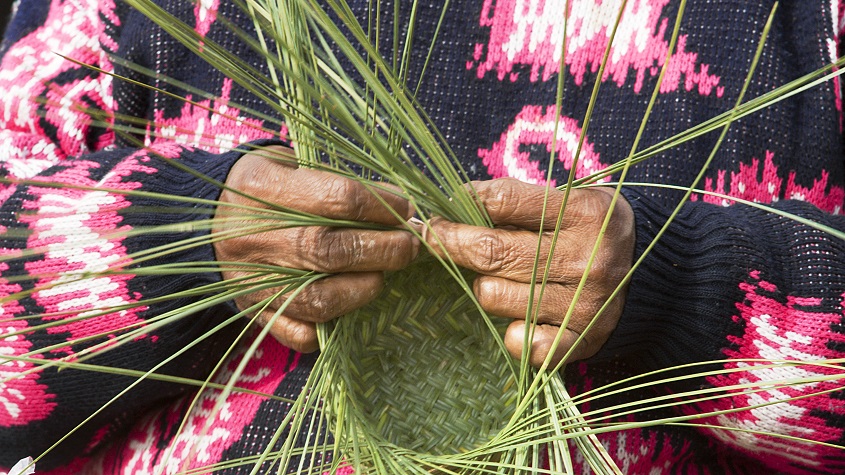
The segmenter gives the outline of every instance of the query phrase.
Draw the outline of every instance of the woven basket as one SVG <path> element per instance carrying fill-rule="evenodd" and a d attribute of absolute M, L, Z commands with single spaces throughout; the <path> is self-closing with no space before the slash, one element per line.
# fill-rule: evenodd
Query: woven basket
<path fill-rule="evenodd" d="M 326 397 L 329 408 L 341 398 L 357 411 L 348 411 L 340 418 L 330 412 L 332 423 L 344 425 L 343 434 L 367 434 L 356 440 L 342 440 L 340 445 L 355 446 L 357 450 L 382 450 L 434 455 L 458 454 L 480 447 L 490 440 L 511 417 L 517 398 L 513 375 L 491 332 L 472 301 L 439 262 L 424 256 L 408 269 L 388 277 L 387 287 L 379 298 L 368 306 L 339 320 L 334 343 L 341 349 L 333 361 L 326 361 L 332 384 Z M 497 331 L 503 332 L 506 322 L 496 322 Z"/>

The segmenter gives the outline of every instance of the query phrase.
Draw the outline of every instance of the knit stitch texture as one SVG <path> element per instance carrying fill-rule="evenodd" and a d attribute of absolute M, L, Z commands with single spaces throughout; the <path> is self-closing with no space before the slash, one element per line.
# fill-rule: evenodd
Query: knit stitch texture
<path fill-rule="evenodd" d="M 184 305 L 188 298 L 157 298 L 220 281 L 215 271 L 156 277 L 132 271 L 136 253 L 204 233 L 185 226 L 182 232 L 132 234 L 132 230 L 208 219 L 214 210 L 203 203 L 190 208 L 166 195 L 215 200 L 220 188 L 194 177 L 186 167 L 222 182 L 240 154 L 232 147 L 285 135 L 285 129 L 243 111 L 253 110 L 272 115 L 272 110 L 118 0 L 22 0 L 3 41 L 0 81 L 0 213 L 0 254 L 21 257 L 0 263 L 0 296 L 22 295 L 0 301 L 0 336 L 0 355 L 17 356 L 48 347 L 49 358 L 77 355 L 84 347 L 66 342 L 86 336 L 106 345 L 126 325 L 147 326 L 155 316 Z M 620 324 L 596 358 L 567 368 L 566 380 L 575 394 L 627 377 L 686 363 L 728 360 L 706 368 L 737 371 L 604 397 L 581 409 L 592 410 L 687 390 L 837 373 L 834 369 L 816 366 L 765 368 L 750 360 L 813 360 L 845 357 L 845 244 L 805 224 L 732 201 L 731 197 L 765 204 L 844 231 L 845 175 L 839 80 L 825 83 L 734 123 L 700 186 L 711 194 L 694 195 L 634 273 Z M 459 0 L 451 3 L 418 97 L 474 179 L 509 177 L 544 184 L 548 154 L 556 143 L 555 184 L 600 170 L 627 155 L 664 61 L 679 2 L 672 0 L 629 0 L 603 76 L 596 77 L 620 1 L 573 0 L 565 54 L 561 56 L 564 0 Z M 742 431 L 747 429 L 841 445 L 845 442 L 845 394 L 836 380 L 689 403 L 611 418 L 615 421 L 645 421 L 747 406 L 819 393 L 814 397 L 698 420 L 700 427 L 665 425 L 598 435 L 625 474 L 844 473 L 845 452 L 838 448 Z M 148 380 L 110 404 L 38 463 L 39 473 L 168 473 L 260 453 L 283 421 L 289 405 L 241 391 L 228 397 L 225 411 L 211 412 L 220 391 L 206 388 L 189 414 L 191 388 Z M 773 1 L 703 0 L 688 3 L 678 42 L 640 148 L 647 147 L 734 107 Z M 36 456 L 131 384 L 135 378 L 72 370 L 32 372 L 33 362 L 10 360 L 0 363 L 0 467 L 9 467 L 25 456 Z M 842 2 L 827 0 L 783 0 L 746 97 L 754 98 L 829 63 L 838 56 Z M 205 377 L 232 341 L 236 329 L 203 341 L 200 337 L 235 312 L 233 305 L 218 305 L 151 332 L 88 362 L 145 372 L 193 342 L 199 342 L 160 371 L 196 379 Z M 316 356 L 297 354 L 268 338 L 249 361 L 238 385 L 288 399 L 299 394 Z M 253 24 L 232 2 L 160 0 L 163 7 L 259 69 L 266 63 L 225 27 L 222 18 L 247 28 Z M 711 133 L 634 166 L 627 182 L 689 186 L 710 153 L 717 136 Z M 654 186 L 628 186 L 624 192 L 636 215 L 637 257 L 645 252 L 681 197 L 681 192 Z M 112 55 L 213 94 L 214 98 L 199 97 L 115 63 Z M 578 166 L 572 171 L 573 151 L 586 125 L 582 122 L 595 80 L 602 86 Z M 191 247 L 145 264 L 214 261 L 212 247 Z M 441 4 L 419 4 L 419 44 L 425 44 L 439 21 Z M 71 62 L 61 55 L 192 98 L 194 105 Z M 214 379 L 224 383 L 243 357 L 243 350 L 229 356 Z M 565 72 L 565 93 L 557 129 L 554 107 L 559 69 Z M 416 51 L 410 70 L 417 74 L 428 52 Z M 100 316 L 74 324 L 73 316 L 104 310 Z M 352 11 L 364 15 L 368 1 L 351 0 Z M 106 127 L 85 110 L 105 111 Z M 250 472 L 243 466 L 215 472 L 230 475 Z M 126 270 L 90 278 L 90 273 L 109 268 Z M 114 133 L 131 124 L 134 136 Z M 147 120 L 141 129 L 129 116 Z"/>

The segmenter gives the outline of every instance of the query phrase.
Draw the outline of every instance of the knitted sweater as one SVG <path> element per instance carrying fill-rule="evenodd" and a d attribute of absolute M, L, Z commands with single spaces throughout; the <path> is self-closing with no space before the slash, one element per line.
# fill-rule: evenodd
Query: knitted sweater
<path fill-rule="evenodd" d="M 231 303 L 211 306 L 166 327 L 153 326 L 154 318 L 202 296 L 156 299 L 221 280 L 215 271 L 153 276 L 131 271 L 90 275 L 162 245 L 204 233 L 187 226 L 180 232 L 132 234 L 132 230 L 208 218 L 213 208 L 201 201 L 187 205 L 164 194 L 214 201 L 220 189 L 173 164 L 172 160 L 222 182 L 240 154 L 229 150 L 233 145 L 269 138 L 280 127 L 246 110 L 272 113 L 266 105 L 189 52 L 142 15 L 117 1 L 22 0 L 4 38 L 0 79 L 0 221 L 2 227 L 0 281 L 0 304 L 0 369 L 0 468 L 42 453 L 81 421 L 94 417 L 39 461 L 39 473 L 169 473 L 260 453 L 286 414 L 287 404 L 244 391 L 230 395 L 224 411 L 211 411 L 220 392 L 206 388 L 192 407 L 192 388 L 148 380 L 112 402 L 136 377 L 50 367 L 36 373 L 33 359 L 71 357 L 92 342 L 70 346 L 68 340 L 110 341 L 112 329 L 147 325 L 150 331 L 85 363 L 146 371 L 195 342 L 160 372 L 203 379 L 234 340 L 228 333 L 198 339 L 235 312 Z M 634 273 L 619 326 L 595 359 L 568 367 L 565 377 L 575 394 L 630 376 L 688 363 L 713 361 L 718 373 L 655 388 L 639 388 L 592 402 L 586 410 L 694 389 L 838 374 L 833 367 L 807 366 L 768 368 L 747 359 L 812 361 L 845 357 L 845 242 L 804 223 L 710 194 L 693 195 Z M 542 184 L 546 175 L 544 156 L 556 142 L 555 182 L 565 182 L 595 80 L 602 86 L 575 175 L 583 177 L 625 157 L 632 144 L 667 51 L 679 4 L 676 0 L 630 0 L 601 79 L 596 75 L 620 1 L 573 0 L 564 65 L 560 65 L 563 0 L 464 0 L 452 2 L 422 84 L 419 100 L 453 147 L 473 180 L 508 176 Z M 826 381 L 702 401 L 614 417 L 614 421 L 648 421 L 818 395 L 697 420 L 698 426 L 665 424 L 598 435 L 624 473 L 843 473 L 845 452 L 832 446 L 745 432 L 750 430 L 835 444 L 845 443 L 845 394 L 836 378 Z M 744 118 L 732 125 L 699 186 L 706 191 L 761 203 L 844 231 L 845 174 L 840 86 L 834 79 Z M 645 148 L 734 107 L 773 3 L 769 0 L 699 0 L 686 5 L 677 46 L 639 148 Z M 836 59 L 842 3 L 832 0 L 783 0 L 745 97 L 754 98 Z M 247 364 L 240 387 L 287 398 L 296 397 L 315 361 L 266 339 Z M 628 182 L 690 185 L 714 148 L 718 133 L 711 133 L 652 157 L 630 169 Z M 167 9 L 259 69 L 265 64 L 219 20 L 224 17 L 238 25 L 252 25 L 232 2 L 161 0 Z M 682 197 L 682 192 L 655 186 L 626 186 L 624 193 L 636 213 L 637 257 L 643 254 Z M 147 260 L 144 265 L 214 261 L 213 248 L 206 244 Z M 123 67 L 111 54 L 214 95 L 208 99 Z M 418 44 L 425 44 L 439 19 L 442 4 L 419 4 Z M 99 71 L 114 72 L 195 99 L 191 104 Z M 565 71 L 565 92 L 556 139 L 554 108 L 559 69 Z M 215 380 L 225 382 L 243 355 L 229 355 Z M 72 317 L 100 310 L 108 311 L 78 323 Z M 352 0 L 353 11 L 364 12 L 367 0 Z M 61 56 L 97 66 L 100 70 L 81 67 Z M 107 128 L 91 110 L 106 111 Z M 248 466 L 215 473 L 248 473 Z M 189 406 L 186 426 L 176 433 Z"/>

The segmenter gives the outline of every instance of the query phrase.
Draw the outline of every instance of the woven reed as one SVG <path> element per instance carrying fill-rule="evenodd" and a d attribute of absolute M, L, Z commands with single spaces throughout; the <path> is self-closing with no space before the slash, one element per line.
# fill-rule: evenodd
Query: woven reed
<path fill-rule="evenodd" d="M 335 385 L 329 397 L 345 397 L 350 405 L 359 409 L 356 413 L 348 412 L 340 423 L 356 426 L 349 433 L 366 433 L 368 437 L 382 440 L 413 452 L 442 455 L 459 453 L 481 446 L 497 433 L 512 414 L 516 398 L 512 375 L 491 333 L 471 300 L 449 274 L 433 258 L 424 258 L 404 271 L 388 276 L 387 288 L 375 302 L 353 314 L 340 319 L 338 334 L 342 357 L 328 365 L 335 381 L 343 380 L 345 385 Z M 502 332 L 504 322 L 498 322 L 498 332 Z"/>

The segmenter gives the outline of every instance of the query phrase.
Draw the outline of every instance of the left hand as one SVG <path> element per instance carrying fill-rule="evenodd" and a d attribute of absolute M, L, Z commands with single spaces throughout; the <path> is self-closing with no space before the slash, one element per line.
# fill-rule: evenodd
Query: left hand
<path fill-rule="evenodd" d="M 514 357 L 521 358 L 530 288 L 534 285 L 536 305 L 540 286 L 531 282 L 546 187 L 524 183 L 514 179 L 505 178 L 473 183 L 481 205 L 485 206 L 496 228 L 492 229 L 454 223 L 441 218 L 433 218 L 426 240 L 439 255 L 446 253 L 459 265 L 479 274 L 474 283 L 474 292 L 482 307 L 490 314 L 515 319 L 508 328 L 505 337 L 506 348 Z M 583 289 L 557 348 L 552 346 L 586 266 L 611 202 L 614 189 L 598 187 L 571 190 L 557 242 L 554 248 L 548 280 L 539 310 L 539 320 L 531 342 L 530 363 L 538 368 L 553 349 L 552 364 L 559 362 L 622 281 L 632 266 L 635 241 L 634 215 L 630 205 L 620 196 Z M 624 291 L 609 304 L 574 350 L 569 360 L 585 359 L 595 355 L 616 327 L 624 306 Z M 551 240 L 564 193 L 551 189 L 543 229 L 537 282 L 541 281 L 551 246 Z"/>

